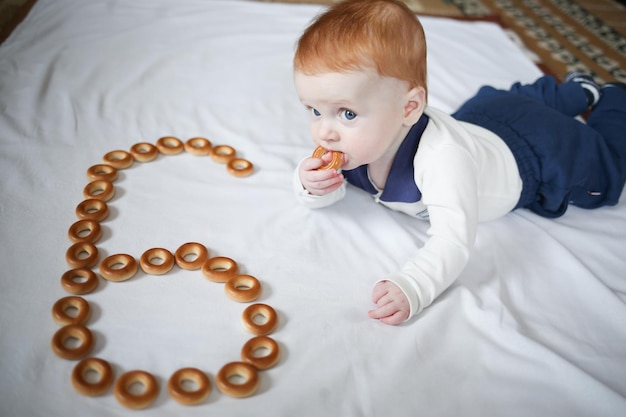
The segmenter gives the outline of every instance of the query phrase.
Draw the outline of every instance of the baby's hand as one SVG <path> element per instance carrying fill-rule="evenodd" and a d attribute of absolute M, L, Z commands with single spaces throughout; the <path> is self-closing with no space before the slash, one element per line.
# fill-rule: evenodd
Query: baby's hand
<path fill-rule="evenodd" d="M 386 324 L 394 325 L 402 323 L 409 317 L 410 309 L 408 300 L 400 288 L 390 281 L 380 281 L 374 287 L 372 297 L 373 302 L 377 305 L 376 309 L 369 311 L 369 318 L 377 319 Z"/>
<path fill-rule="evenodd" d="M 317 169 L 329 161 L 331 155 L 327 154 L 322 157 L 329 159 L 325 160 L 318 158 L 307 158 L 300 164 L 298 172 L 303 187 L 311 194 L 320 196 L 328 194 L 336 190 L 342 185 L 344 178 L 340 172 L 332 169 L 322 170 Z"/>

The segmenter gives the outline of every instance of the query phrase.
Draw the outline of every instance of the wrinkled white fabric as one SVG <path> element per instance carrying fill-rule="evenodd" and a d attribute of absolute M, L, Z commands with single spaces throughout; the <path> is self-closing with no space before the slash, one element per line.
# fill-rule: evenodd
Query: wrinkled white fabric
<path fill-rule="evenodd" d="M 616 415 L 625 409 L 626 344 L 623 247 L 626 212 L 624 205 L 589 212 L 573 208 L 559 220 L 545 220 L 523 210 L 479 226 L 473 255 L 457 281 L 417 318 L 395 328 L 367 319 L 372 283 L 398 268 L 426 238 L 427 224 L 372 203 L 366 194 L 349 190 L 341 202 L 319 211 L 300 207 L 292 194 L 291 175 L 300 158 L 313 150 L 306 115 L 293 89 L 291 60 L 297 36 L 322 7 L 232 0 L 38 0 L 29 16 L 0 47 L 0 403 L 1 416 L 136 416 L 116 402 L 111 390 L 97 399 L 76 394 L 68 379 L 76 362 L 60 359 L 50 351 L 50 339 L 58 327 L 49 314 L 54 301 L 67 295 L 60 285 L 60 276 L 69 269 L 65 261 L 68 227 L 77 220 L 74 210 L 83 197 L 87 168 L 99 162 L 106 152 L 172 134 L 182 139 L 203 135 L 216 144 L 228 144 L 256 165 L 254 176 L 235 179 L 209 158 L 183 154 L 165 157 L 121 171 L 98 245 L 101 257 L 126 252 L 137 258 L 152 246 L 173 250 L 189 240 L 206 244 L 212 256 L 228 256 L 264 284 L 260 301 L 276 308 L 280 326 L 272 335 L 283 349 L 280 364 L 260 374 L 259 392 L 248 399 L 233 399 L 215 389 L 215 376 L 224 363 L 239 360 L 241 347 L 252 335 L 242 327 L 240 316 L 246 305 L 227 299 L 222 285 L 206 280 L 200 272 L 175 269 L 163 276 L 138 275 L 124 283 L 101 281 L 97 291 L 83 296 L 94 308 L 88 325 L 97 339 L 92 355 L 111 361 L 116 375 L 135 368 L 151 372 L 159 379 L 160 397 L 142 416 L 404 416 L 425 414 L 441 416 Z M 533 81 L 540 73 L 496 25 L 423 17 L 429 44 L 429 104 L 449 113 L 485 83 L 504 88 L 514 81 Z M 206 404 L 186 408 L 170 398 L 165 388 L 170 374 L 187 365 L 199 368 L 209 375 L 214 388 Z"/>

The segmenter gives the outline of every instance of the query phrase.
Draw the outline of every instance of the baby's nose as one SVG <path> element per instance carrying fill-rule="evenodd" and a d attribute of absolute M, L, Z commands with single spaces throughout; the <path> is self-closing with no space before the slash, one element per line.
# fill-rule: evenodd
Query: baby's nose
<path fill-rule="evenodd" d="M 322 142 L 333 142 L 339 140 L 339 135 L 337 131 L 330 124 L 322 123 L 317 133 L 318 139 Z"/>

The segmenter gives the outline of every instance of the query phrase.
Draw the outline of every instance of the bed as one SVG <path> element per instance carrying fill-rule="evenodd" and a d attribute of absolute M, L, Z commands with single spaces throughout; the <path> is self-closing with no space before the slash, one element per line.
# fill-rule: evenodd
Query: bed
<path fill-rule="evenodd" d="M 591 212 L 571 207 L 563 218 L 547 220 L 522 209 L 479 227 L 476 249 L 464 273 L 437 301 L 417 317 L 400 326 L 388 326 L 367 318 L 373 282 L 399 267 L 424 242 L 428 225 L 376 205 L 366 194 L 350 188 L 344 201 L 325 209 L 311 210 L 298 206 L 292 193 L 292 173 L 299 160 L 313 150 L 305 114 L 292 85 L 291 60 L 297 36 L 323 6 L 227 0 L 97 0 L 39 0 L 27 17 L 0 47 L 0 266 L 0 416 L 252 416 L 609 416 L 626 415 L 626 202 Z M 124 252 L 138 259 L 149 248 L 161 247 L 174 251 L 185 242 L 201 242 L 211 255 L 235 259 L 242 273 L 257 276 L 264 289 L 258 301 L 275 308 L 279 325 L 270 335 L 280 345 L 281 357 L 277 365 L 261 372 L 258 392 L 247 398 L 232 398 L 215 387 L 215 376 L 224 364 L 240 360 L 241 346 L 253 336 L 241 326 L 242 311 L 250 304 L 229 300 L 222 284 L 206 280 L 201 272 L 175 268 L 160 277 L 140 271 L 124 283 L 99 279 L 97 290 L 82 296 L 93 308 L 87 326 L 96 338 L 91 355 L 108 360 L 116 376 L 135 368 L 152 372 L 160 388 L 157 400 L 141 413 L 121 406 L 111 389 L 96 398 L 77 394 L 69 379 L 77 361 L 58 358 L 50 348 L 51 339 L 60 326 L 50 317 L 53 304 L 67 294 L 59 280 L 69 268 L 65 258 L 70 243 L 68 232 L 88 181 L 86 171 L 111 150 L 127 150 L 137 142 L 153 143 L 164 136 L 208 138 L 214 145 L 227 144 L 255 166 L 252 176 L 237 178 L 209 157 L 180 153 L 121 169 L 97 245 L 101 258 Z M 505 88 L 513 81 L 529 82 L 542 74 L 497 24 L 423 16 L 429 47 L 429 105 L 451 112 L 485 83 Z M 165 389 L 170 376 L 183 367 L 195 367 L 207 374 L 214 389 L 201 405 L 185 406 L 173 400 Z"/>

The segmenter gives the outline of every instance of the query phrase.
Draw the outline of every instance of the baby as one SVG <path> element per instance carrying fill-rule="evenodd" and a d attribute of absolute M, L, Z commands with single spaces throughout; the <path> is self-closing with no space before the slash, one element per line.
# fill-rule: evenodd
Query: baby
<path fill-rule="evenodd" d="M 372 298 L 376 306 L 368 315 L 390 325 L 402 323 L 428 306 L 458 277 L 467 263 L 474 245 L 477 223 L 503 216 L 514 209 L 526 208 L 547 218 L 563 215 L 570 203 L 585 209 L 617 204 L 626 180 L 626 85 L 615 83 L 599 87 L 590 76 L 572 73 L 559 85 L 553 77 L 544 76 L 531 85 L 514 84 L 508 92 L 485 86 L 451 116 L 427 105 L 426 60 L 426 42 L 422 26 L 414 14 L 402 2 L 393 0 L 348 0 L 332 6 L 309 26 L 299 40 L 294 60 L 294 79 L 298 96 L 310 114 L 312 138 L 315 144 L 331 151 L 344 153 L 341 170 L 319 170 L 330 160 L 330 153 L 320 158 L 307 157 L 297 167 L 294 184 L 299 201 L 308 207 L 319 208 L 332 204 L 344 196 L 347 182 L 371 194 L 376 202 L 430 223 L 427 241 L 403 267 L 374 284 Z M 591 109 L 586 125 L 574 119 Z"/>

